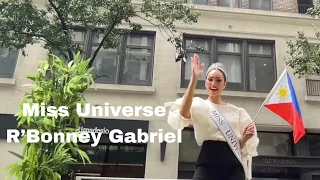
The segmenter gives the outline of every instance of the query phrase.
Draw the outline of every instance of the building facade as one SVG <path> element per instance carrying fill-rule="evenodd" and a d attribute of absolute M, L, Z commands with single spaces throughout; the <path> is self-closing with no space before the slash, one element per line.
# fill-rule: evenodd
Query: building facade
<path fill-rule="evenodd" d="M 312 7 L 315 2 L 303 0 L 189 0 L 186 3 L 193 3 L 195 7 L 201 14 L 197 24 L 190 25 L 178 24 L 178 29 L 184 33 L 184 44 L 188 57 L 187 62 L 175 62 L 175 48 L 162 37 L 158 29 L 141 20 L 143 31 L 139 33 L 124 37 L 121 49 L 139 56 L 147 57 L 148 61 L 136 61 L 126 57 L 118 56 L 115 50 L 100 50 L 94 64 L 97 72 L 108 72 L 109 78 L 101 78 L 96 83 L 97 90 L 92 88 L 85 92 L 86 99 L 92 104 L 103 106 L 107 103 L 116 106 L 163 106 L 164 102 L 173 101 L 182 96 L 186 90 L 190 76 L 190 56 L 197 52 L 206 68 L 214 62 L 221 62 L 225 64 L 228 72 L 228 84 L 223 96 L 224 100 L 237 106 L 245 108 L 252 118 L 255 116 L 280 74 L 284 70 L 287 48 L 286 39 L 293 38 L 297 35 L 297 31 L 302 29 L 310 40 L 317 43 L 314 33 L 313 25 L 320 26 L 318 21 L 304 14 L 308 7 Z M 307 134 L 298 144 L 293 144 L 291 127 L 283 120 L 263 107 L 255 121 L 257 126 L 260 143 L 258 151 L 259 155 L 253 160 L 254 179 L 259 180 L 320 180 L 320 127 L 320 76 L 314 76 L 304 77 L 300 79 L 292 75 L 293 84 L 299 101 Z M 78 165 L 74 166 L 80 176 L 89 176 L 131 177 L 164 179 L 188 179 L 192 178 L 198 153 L 200 149 L 196 144 L 192 127 L 182 130 L 182 143 L 171 143 L 113 144 L 104 136 L 97 147 L 93 148 L 88 145 L 82 145 L 93 161 L 93 165 Z M 21 152 L 24 147 L 20 144 L 10 144 L 6 142 L 6 130 L 16 128 L 16 122 L 13 116 L 18 110 L 18 106 L 24 94 L 29 89 L 21 85 L 31 83 L 24 75 L 36 73 L 38 60 L 46 59 L 47 53 L 40 44 L 30 46 L 26 49 L 28 56 L 22 56 L 21 51 L 10 51 L 5 48 L 0 48 L 0 152 L 1 156 L 0 169 L 17 160 L 8 150 Z M 124 132 L 136 132 L 139 128 L 146 132 L 175 132 L 166 122 L 166 117 L 150 116 L 127 117 L 120 114 L 119 116 L 89 117 L 83 128 L 120 129 Z M 74 40 L 86 47 L 86 55 L 90 56 L 100 40 L 94 36 L 94 31 L 86 31 L 78 30 Z M 197 85 L 196 96 L 206 98 L 203 77 Z M 204 49 L 200 52 L 191 45 L 201 45 Z M 6 174 L 0 174 L 0 179 L 4 179 Z"/>

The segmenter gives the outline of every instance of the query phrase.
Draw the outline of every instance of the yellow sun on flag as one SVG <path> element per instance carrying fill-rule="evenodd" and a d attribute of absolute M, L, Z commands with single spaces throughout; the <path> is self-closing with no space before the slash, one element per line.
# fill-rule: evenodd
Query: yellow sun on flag
<path fill-rule="evenodd" d="M 278 91 L 279 98 L 282 99 L 286 99 L 289 93 L 287 88 L 285 87 L 280 87 Z"/>

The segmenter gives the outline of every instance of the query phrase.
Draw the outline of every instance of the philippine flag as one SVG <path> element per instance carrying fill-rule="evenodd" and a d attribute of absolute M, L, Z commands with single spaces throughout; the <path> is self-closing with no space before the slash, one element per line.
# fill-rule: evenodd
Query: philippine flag
<path fill-rule="evenodd" d="M 294 139 L 294 143 L 296 144 L 300 139 L 302 137 L 305 135 L 305 130 L 299 105 L 293 85 L 290 77 L 287 71 L 287 69 L 285 69 L 266 99 L 263 105 L 270 110 L 282 118 L 290 124 L 293 129 Z"/>

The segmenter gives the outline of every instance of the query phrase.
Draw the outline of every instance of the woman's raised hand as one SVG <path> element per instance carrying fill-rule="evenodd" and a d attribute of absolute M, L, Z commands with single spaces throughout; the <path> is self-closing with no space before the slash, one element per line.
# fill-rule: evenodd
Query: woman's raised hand
<path fill-rule="evenodd" d="M 196 54 L 195 53 L 192 59 L 191 68 L 193 77 L 197 79 L 195 80 L 197 80 L 202 76 L 204 67 L 204 63 L 200 64 L 200 59 L 198 55 Z"/>

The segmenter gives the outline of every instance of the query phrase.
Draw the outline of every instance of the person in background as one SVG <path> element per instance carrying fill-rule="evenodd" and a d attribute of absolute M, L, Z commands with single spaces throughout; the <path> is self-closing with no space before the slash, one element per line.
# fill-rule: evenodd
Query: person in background
<path fill-rule="evenodd" d="M 198 158 L 193 180 L 239 180 L 252 179 L 252 157 L 258 156 L 257 149 L 259 142 L 255 125 L 249 115 L 244 109 L 231 104 L 227 103 L 222 100 L 221 95 L 227 84 L 227 77 L 226 70 L 222 63 L 215 63 L 210 66 L 206 73 L 205 87 L 208 93 L 208 98 L 204 100 L 198 97 L 194 97 L 195 88 L 198 81 L 203 74 L 204 65 L 200 63 L 200 58 L 196 53 L 192 60 L 191 67 L 192 75 L 186 92 L 182 98 L 179 98 L 173 102 L 169 102 L 165 103 L 165 107 L 170 107 L 167 119 L 169 125 L 176 130 L 181 129 L 193 125 L 195 137 L 198 145 L 202 147 Z"/>

